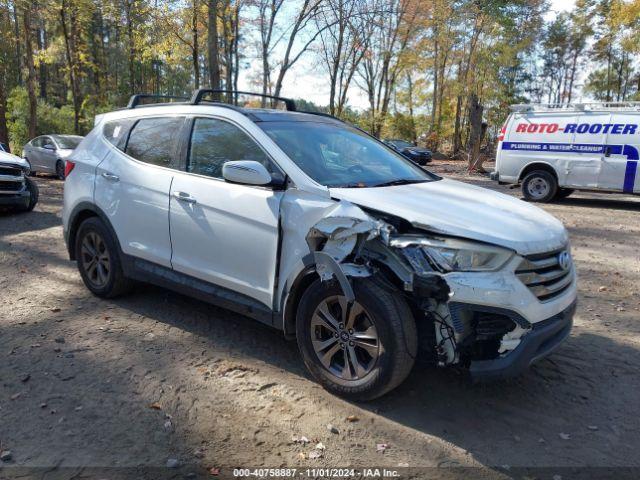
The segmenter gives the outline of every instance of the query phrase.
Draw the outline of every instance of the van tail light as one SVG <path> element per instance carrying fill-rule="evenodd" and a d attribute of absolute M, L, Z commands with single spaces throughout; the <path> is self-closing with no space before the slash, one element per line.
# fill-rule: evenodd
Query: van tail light
<path fill-rule="evenodd" d="M 498 136 L 498 142 L 502 142 L 504 140 L 506 132 L 506 125 L 503 125 Z"/>
<path fill-rule="evenodd" d="M 72 172 L 76 164 L 72 161 L 70 160 L 66 160 L 65 165 L 65 178 Z"/>

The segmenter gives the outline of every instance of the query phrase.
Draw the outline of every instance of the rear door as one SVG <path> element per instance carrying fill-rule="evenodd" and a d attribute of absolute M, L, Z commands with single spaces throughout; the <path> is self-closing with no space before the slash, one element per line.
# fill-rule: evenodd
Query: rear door
<path fill-rule="evenodd" d="M 187 160 L 186 171 L 176 174 L 171 187 L 170 210 L 171 243 L 173 248 L 171 263 L 175 270 L 245 295 L 261 302 L 272 309 L 278 250 L 279 207 L 283 192 L 264 187 L 228 183 L 222 177 L 222 167 L 225 162 L 233 160 L 254 160 L 263 163 L 271 173 L 277 171 L 277 167 L 251 136 L 239 126 L 226 120 L 210 117 L 193 118 L 186 156 Z"/>
<path fill-rule="evenodd" d="M 127 119 L 107 123 L 104 127 L 104 140 L 114 144 L 110 152 L 98 166 L 96 172 L 95 202 L 108 216 L 115 230 L 124 253 L 167 267 L 171 266 L 171 244 L 169 234 L 169 193 L 174 174 L 179 167 L 179 141 L 181 129 L 185 120 L 185 116 L 163 116 L 159 117 L 143 117 L 133 122 Z"/>
<path fill-rule="evenodd" d="M 640 147 L 640 114 L 630 113 L 612 113 L 611 123 L 608 133 L 607 145 L 603 159 L 599 180 L 599 188 L 614 191 L 622 191 L 626 193 L 640 193 L 640 182 L 638 168 L 638 155 Z"/>

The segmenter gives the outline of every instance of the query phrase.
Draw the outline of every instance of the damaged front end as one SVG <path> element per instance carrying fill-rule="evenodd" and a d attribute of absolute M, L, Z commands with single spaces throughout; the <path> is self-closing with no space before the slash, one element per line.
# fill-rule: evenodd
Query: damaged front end
<path fill-rule="evenodd" d="M 517 347 L 522 337 L 528 333 L 531 327 L 524 319 L 514 321 L 513 317 L 489 309 L 455 302 L 453 288 L 447 280 L 447 274 L 451 272 L 447 262 L 432 245 L 438 234 L 416 228 L 407 222 L 391 215 L 365 211 L 354 205 L 342 206 L 316 222 L 305 237 L 314 259 L 316 270 L 322 281 L 337 280 L 348 302 L 354 302 L 355 296 L 351 281 L 358 278 L 369 277 L 385 286 L 401 292 L 413 311 L 419 336 L 419 344 L 439 366 L 458 365 L 468 368 L 472 362 L 492 360 L 506 355 Z M 490 256 L 492 247 L 487 247 L 485 254 Z M 496 258 L 495 263 L 502 262 L 504 258 Z M 347 211 L 358 215 L 344 215 Z"/>

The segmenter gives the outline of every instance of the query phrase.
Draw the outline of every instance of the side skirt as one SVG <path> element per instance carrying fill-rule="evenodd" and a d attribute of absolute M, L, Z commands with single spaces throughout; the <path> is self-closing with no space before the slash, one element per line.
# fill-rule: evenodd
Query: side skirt
<path fill-rule="evenodd" d="M 247 296 L 202 280 L 187 275 L 157 264 L 121 253 L 122 264 L 125 275 L 132 279 L 153 284 L 183 294 L 255 319 L 270 326 L 279 325 L 283 322 L 274 322 L 274 318 L 279 315 L 254 299 Z"/>

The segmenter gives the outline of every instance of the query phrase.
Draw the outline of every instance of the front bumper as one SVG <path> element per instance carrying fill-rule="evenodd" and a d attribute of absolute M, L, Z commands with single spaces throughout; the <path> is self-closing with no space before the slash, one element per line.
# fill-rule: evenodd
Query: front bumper
<path fill-rule="evenodd" d="M 498 359 L 475 361 L 471 362 L 469 369 L 473 381 L 481 381 L 501 379 L 517 376 L 534 363 L 548 355 L 564 341 L 570 333 L 577 304 L 575 300 L 569 307 L 557 314 L 545 320 L 533 324 L 532 329 L 523 337 L 516 348 Z"/>
<path fill-rule="evenodd" d="M 0 206 L 19 207 L 27 208 L 29 204 L 30 200 L 30 193 L 27 189 L 23 191 L 10 194 L 0 194 Z"/>

